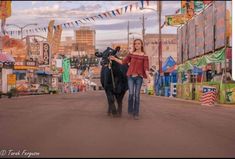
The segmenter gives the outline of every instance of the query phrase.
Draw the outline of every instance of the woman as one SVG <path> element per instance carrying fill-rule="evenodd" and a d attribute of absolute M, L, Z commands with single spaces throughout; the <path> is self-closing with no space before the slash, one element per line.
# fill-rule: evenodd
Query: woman
<path fill-rule="evenodd" d="M 139 113 L 140 97 L 140 93 L 142 82 L 143 82 L 143 78 L 147 78 L 150 83 L 150 79 L 148 71 L 149 71 L 149 63 L 148 56 L 145 54 L 143 46 L 143 41 L 140 39 L 135 39 L 133 45 L 133 52 L 128 54 L 123 60 L 121 60 L 113 56 L 110 56 L 110 60 L 113 60 L 121 64 L 129 64 L 129 67 L 127 72 L 128 80 L 129 93 L 128 104 L 128 113 L 136 119 L 139 119 Z"/>

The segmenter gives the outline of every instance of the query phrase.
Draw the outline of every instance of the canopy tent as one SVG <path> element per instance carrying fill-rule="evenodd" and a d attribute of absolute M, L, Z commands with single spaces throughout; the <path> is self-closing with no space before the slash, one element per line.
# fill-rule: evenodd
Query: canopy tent
<path fill-rule="evenodd" d="M 35 74 L 42 75 L 53 75 L 50 73 L 45 71 L 39 70 L 35 72 L 37 73 Z"/>
<path fill-rule="evenodd" d="M 225 48 L 223 48 L 211 54 L 205 55 L 196 59 L 190 60 L 183 64 L 179 65 L 177 71 L 180 72 L 191 70 L 195 69 L 195 67 L 198 68 L 198 69 L 203 67 L 209 64 L 214 63 L 219 63 L 225 61 Z"/>
<path fill-rule="evenodd" d="M 174 59 L 170 56 L 166 59 L 166 60 L 162 67 L 162 71 L 165 72 L 166 72 L 167 69 L 175 65 L 176 63 Z"/>

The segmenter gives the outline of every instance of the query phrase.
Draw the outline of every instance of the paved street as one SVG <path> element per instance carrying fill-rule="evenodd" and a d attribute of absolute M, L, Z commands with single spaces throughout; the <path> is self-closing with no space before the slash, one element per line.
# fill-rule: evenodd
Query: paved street
<path fill-rule="evenodd" d="M 127 114 L 127 93 L 124 100 L 123 116 L 120 118 L 114 118 L 106 116 L 107 104 L 105 95 L 103 91 L 96 91 L 92 92 L 81 92 L 77 94 L 63 95 L 50 95 L 26 97 L 18 97 L 10 99 L 4 98 L 0 100 L 0 155 L 4 157 L 18 157 L 17 155 L 9 154 L 4 156 L 2 152 L 9 152 L 11 150 L 16 152 L 20 151 L 37 152 L 41 154 L 34 157 L 235 157 L 235 109 L 223 107 L 210 107 L 202 106 L 198 104 L 167 99 L 155 96 L 141 95 L 140 120 L 133 120 Z"/>

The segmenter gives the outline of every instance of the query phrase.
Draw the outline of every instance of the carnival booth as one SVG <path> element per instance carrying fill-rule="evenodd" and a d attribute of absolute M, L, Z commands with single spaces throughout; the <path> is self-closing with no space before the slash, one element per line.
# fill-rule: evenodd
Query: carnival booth
<path fill-rule="evenodd" d="M 13 74 L 13 68 L 15 60 L 14 59 L 11 55 L 5 52 L 0 52 L 0 94 L 4 94 L 9 92 L 12 88 L 15 88 L 16 77 Z"/>
<path fill-rule="evenodd" d="M 190 60 L 183 64 L 179 65 L 177 70 L 179 75 L 178 77 L 177 92 L 177 97 L 180 98 L 200 101 L 203 94 L 203 88 L 215 88 L 216 92 L 216 102 L 218 103 L 235 104 L 235 82 L 231 78 L 231 73 L 230 75 L 231 70 L 225 70 L 226 66 L 224 65 L 224 61 L 229 59 L 227 55 L 230 51 L 228 50 L 231 48 L 223 48 L 211 54 L 205 55 L 196 59 Z"/>
<path fill-rule="evenodd" d="M 168 69 L 176 65 L 176 63 L 174 59 L 170 56 L 166 59 L 166 60 L 162 67 L 163 75 L 160 75 L 159 72 L 156 72 L 155 75 L 155 83 L 154 81 L 155 94 L 161 96 L 170 96 L 170 87 L 172 82 L 176 82 L 174 81 L 176 80 L 172 81 L 172 77 L 173 78 L 175 79 L 176 73 L 177 72 L 167 72 Z"/>

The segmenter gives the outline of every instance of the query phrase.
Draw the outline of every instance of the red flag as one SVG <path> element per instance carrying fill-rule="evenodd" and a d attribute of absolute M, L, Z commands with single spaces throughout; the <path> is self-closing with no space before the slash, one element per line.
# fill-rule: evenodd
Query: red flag
<path fill-rule="evenodd" d="M 104 16 L 107 17 L 106 13 L 103 13 Z"/>
<path fill-rule="evenodd" d="M 149 6 L 149 0 L 146 0 L 147 6 Z"/>
<path fill-rule="evenodd" d="M 116 9 L 117 13 L 120 15 L 119 9 Z"/>
<path fill-rule="evenodd" d="M 132 5 L 130 5 L 130 12 L 132 9 Z"/>

